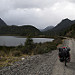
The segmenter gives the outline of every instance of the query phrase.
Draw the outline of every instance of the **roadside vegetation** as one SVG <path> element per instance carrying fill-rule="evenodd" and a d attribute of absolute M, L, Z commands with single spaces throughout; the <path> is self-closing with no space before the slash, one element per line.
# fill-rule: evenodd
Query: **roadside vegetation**
<path fill-rule="evenodd" d="M 59 43 L 60 45 L 62 42 L 62 38 L 53 38 L 56 39 L 52 41 L 54 42 L 37 43 L 34 43 L 32 39 L 31 38 L 27 38 L 25 43 L 24 46 L 22 44 L 16 47 L 12 47 L 0 46 L 0 67 L 11 65 L 16 61 L 20 61 L 22 57 L 26 58 L 24 57 L 34 55 L 47 53 L 53 51 L 51 50 L 56 50 Z"/>
<path fill-rule="evenodd" d="M 75 25 L 74 23 L 71 27 L 66 30 L 66 36 L 71 38 L 75 38 Z"/>

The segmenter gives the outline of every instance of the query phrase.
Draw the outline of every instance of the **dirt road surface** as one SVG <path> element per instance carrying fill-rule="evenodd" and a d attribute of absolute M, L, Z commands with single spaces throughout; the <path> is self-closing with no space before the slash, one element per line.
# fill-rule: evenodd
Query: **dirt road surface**
<path fill-rule="evenodd" d="M 58 58 L 58 50 L 52 51 L 52 53 L 48 53 L 41 55 L 37 55 L 29 57 L 28 56 L 25 60 L 18 62 L 12 66 L 6 67 L 4 67 L 4 68 L 0 70 L 0 75 L 75 75 L 75 49 L 74 51 L 75 47 L 75 40 L 73 39 L 68 39 L 70 38 L 66 39 L 63 43 L 64 44 L 60 46 L 67 46 L 71 48 L 71 52 L 70 50 L 71 56 L 71 62 L 69 63 L 67 63 L 67 67 L 64 66 L 64 63 L 61 63 Z"/>
<path fill-rule="evenodd" d="M 67 67 L 64 66 L 64 63 L 62 63 L 57 59 L 56 63 L 55 64 L 52 71 L 52 75 L 75 75 L 75 40 L 73 39 L 67 39 L 63 42 L 63 46 L 67 46 L 71 48 L 70 52 L 71 56 L 71 60 L 70 63 L 67 63 Z"/>

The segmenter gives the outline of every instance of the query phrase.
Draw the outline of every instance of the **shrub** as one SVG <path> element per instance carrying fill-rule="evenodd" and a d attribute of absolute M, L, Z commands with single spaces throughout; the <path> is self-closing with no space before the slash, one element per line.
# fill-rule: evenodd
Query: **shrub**
<path fill-rule="evenodd" d="M 5 57 L 6 55 L 6 54 L 4 51 L 0 51 L 0 57 Z"/>
<path fill-rule="evenodd" d="M 19 51 L 14 51 L 11 53 L 13 54 L 11 55 L 16 57 L 21 56 L 22 53 Z"/>
<path fill-rule="evenodd" d="M 23 48 L 22 52 L 27 54 L 31 54 L 34 47 L 34 44 L 32 39 L 31 38 L 27 38 Z"/>
<path fill-rule="evenodd" d="M 40 54 L 47 53 L 51 51 L 56 49 L 57 48 L 55 44 L 51 42 L 47 42 L 40 45 L 39 43 L 34 50 L 34 54 Z"/>

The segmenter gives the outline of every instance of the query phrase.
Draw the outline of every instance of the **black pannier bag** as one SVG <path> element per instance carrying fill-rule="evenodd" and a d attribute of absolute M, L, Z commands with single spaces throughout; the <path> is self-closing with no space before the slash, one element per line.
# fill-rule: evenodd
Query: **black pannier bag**
<path fill-rule="evenodd" d="M 62 58 L 59 59 L 61 63 L 62 62 L 64 61 L 64 60 L 63 56 Z"/>
<path fill-rule="evenodd" d="M 58 53 L 60 60 L 59 58 L 60 62 L 62 62 L 64 61 L 64 53 L 63 48 L 59 48 L 59 55 Z M 67 49 L 66 54 L 67 52 L 67 56 L 65 57 L 70 57 L 69 50 L 70 52 L 70 48 L 65 48 Z"/>
<path fill-rule="evenodd" d="M 63 48 L 59 48 L 59 55 L 58 53 L 60 60 L 59 58 L 60 62 L 62 62 L 64 61 L 63 54 Z"/>

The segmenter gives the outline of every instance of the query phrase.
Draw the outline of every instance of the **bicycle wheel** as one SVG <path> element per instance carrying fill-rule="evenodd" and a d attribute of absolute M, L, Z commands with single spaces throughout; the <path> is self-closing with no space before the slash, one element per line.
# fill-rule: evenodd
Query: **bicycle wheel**
<path fill-rule="evenodd" d="M 65 57 L 65 59 L 65 66 L 67 66 L 66 64 L 67 62 Z"/>

